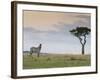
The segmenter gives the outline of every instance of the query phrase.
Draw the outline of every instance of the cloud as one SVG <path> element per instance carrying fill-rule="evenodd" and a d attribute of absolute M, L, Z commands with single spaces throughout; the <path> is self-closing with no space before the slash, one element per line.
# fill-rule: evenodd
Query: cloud
<path fill-rule="evenodd" d="M 79 26 L 81 25 L 82 26 L 90 26 L 90 14 L 86 13 L 73 13 L 65 12 L 67 13 L 63 12 L 65 13 L 59 12 L 52 12 L 38 11 L 24 11 L 24 16 L 23 14 L 24 18 L 23 17 L 24 21 L 24 27 L 29 27 L 35 29 L 33 30 L 44 31 L 61 31 L 60 28 L 61 30 L 64 26 L 68 27 Z"/>

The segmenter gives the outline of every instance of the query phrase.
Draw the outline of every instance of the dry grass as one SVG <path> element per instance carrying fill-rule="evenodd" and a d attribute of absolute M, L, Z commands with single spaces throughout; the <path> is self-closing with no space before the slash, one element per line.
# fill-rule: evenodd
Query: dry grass
<path fill-rule="evenodd" d="M 36 54 L 32 55 L 34 56 L 27 55 L 23 55 L 23 68 L 26 69 L 41 68 L 48 68 L 63 67 L 69 67 L 84 66 L 90 66 L 91 64 L 91 62 L 90 55 L 79 55 L 65 54 L 41 54 L 39 58 L 38 58 Z"/>

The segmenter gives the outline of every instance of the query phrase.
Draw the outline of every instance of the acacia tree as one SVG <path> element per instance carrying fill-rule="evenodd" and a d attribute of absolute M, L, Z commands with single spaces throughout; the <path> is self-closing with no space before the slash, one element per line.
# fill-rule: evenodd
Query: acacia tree
<path fill-rule="evenodd" d="M 89 35 L 91 31 L 89 28 L 85 27 L 78 27 L 75 29 L 70 30 L 70 31 L 74 36 L 78 38 L 82 46 L 82 55 L 84 55 L 85 51 L 84 50 L 86 42 L 87 35 Z"/>

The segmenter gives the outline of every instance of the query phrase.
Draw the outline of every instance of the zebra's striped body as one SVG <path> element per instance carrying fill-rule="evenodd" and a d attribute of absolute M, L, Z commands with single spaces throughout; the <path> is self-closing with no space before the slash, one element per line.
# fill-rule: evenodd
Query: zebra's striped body
<path fill-rule="evenodd" d="M 30 50 L 30 55 L 34 54 L 32 53 L 37 53 L 38 58 L 40 53 L 40 52 L 42 45 L 41 43 L 38 47 L 31 47 Z"/>

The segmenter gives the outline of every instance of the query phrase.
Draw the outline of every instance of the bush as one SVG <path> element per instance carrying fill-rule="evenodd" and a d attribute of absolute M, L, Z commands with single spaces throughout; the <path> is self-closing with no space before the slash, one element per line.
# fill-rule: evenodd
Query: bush
<path fill-rule="evenodd" d="M 76 58 L 72 57 L 71 56 L 70 60 L 76 60 Z"/>
<path fill-rule="evenodd" d="M 52 59 L 48 58 L 45 60 L 49 61 Z"/>
<path fill-rule="evenodd" d="M 37 61 L 36 57 L 34 60 L 35 61 Z"/>

